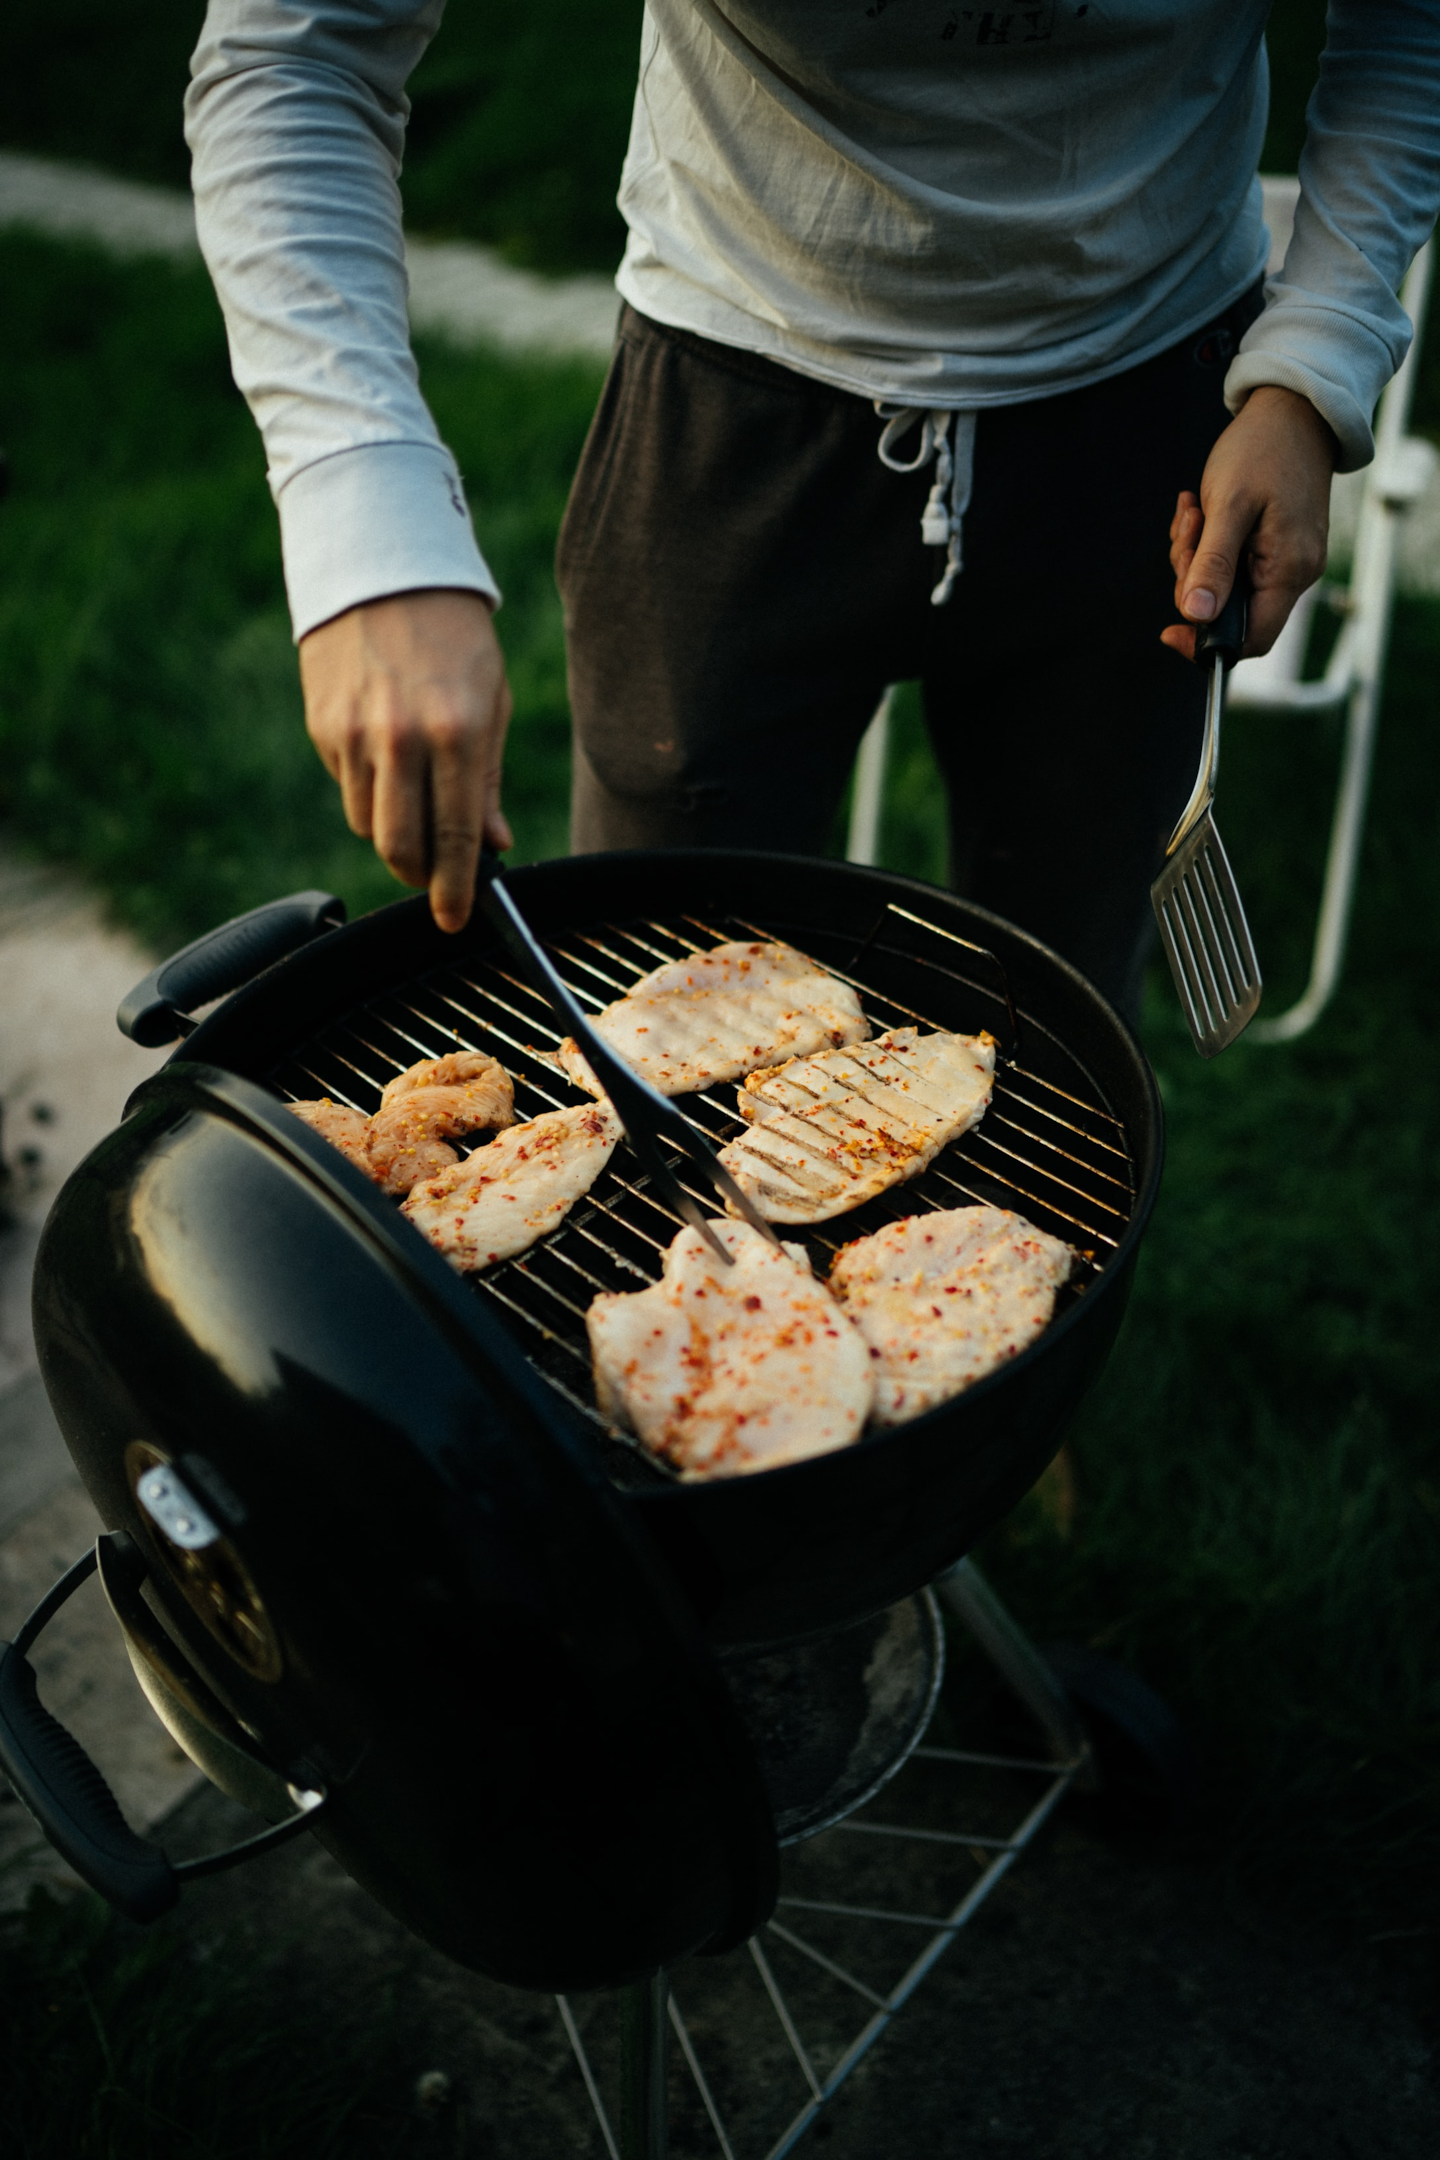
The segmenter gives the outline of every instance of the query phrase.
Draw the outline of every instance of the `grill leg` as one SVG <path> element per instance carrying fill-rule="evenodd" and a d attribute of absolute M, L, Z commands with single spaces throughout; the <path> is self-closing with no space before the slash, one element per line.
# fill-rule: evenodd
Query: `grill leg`
<path fill-rule="evenodd" d="M 931 1585 L 938 1599 L 968 1627 L 973 1637 L 1041 1727 L 1061 1762 L 1078 1761 L 1082 1766 L 1075 1782 L 1076 1789 L 1087 1790 L 1094 1778 L 1089 1740 L 1077 1711 L 1049 1666 L 972 1562 L 964 1557 Z"/>
<path fill-rule="evenodd" d="M 663 1971 L 624 1989 L 622 2003 L 621 2160 L 666 2160 L 668 2148 L 668 1985 Z"/>

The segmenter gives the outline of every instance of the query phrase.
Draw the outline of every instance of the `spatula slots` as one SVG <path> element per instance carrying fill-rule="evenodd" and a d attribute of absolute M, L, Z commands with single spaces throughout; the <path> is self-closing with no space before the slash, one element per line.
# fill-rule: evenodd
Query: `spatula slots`
<path fill-rule="evenodd" d="M 1200 766 L 1192 793 L 1170 839 L 1165 865 L 1151 887 L 1151 897 L 1163 944 L 1195 1047 L 1201 1058 L 1213 1058 L 1241 1034 L 1258 1008 L 1263 985 L 1252 939 L 1232 870 L 1211 813 L 1218 773 L 1226 672 L 1239 659 L 1246 633 L 1247 602 L 1241 579 L 1214 622 L 1196 631 L 1196 662 L 1210 669 Z"/>

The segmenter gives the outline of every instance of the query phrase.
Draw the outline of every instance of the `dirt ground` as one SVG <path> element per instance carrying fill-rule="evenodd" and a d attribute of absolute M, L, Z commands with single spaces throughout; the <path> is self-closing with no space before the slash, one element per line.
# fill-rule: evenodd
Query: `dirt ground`
<path fill-rule="evenodd" d="M 1162 1846 L 1110 1843 L 1061 1815 L 1020 1859 L 798 2147 L 838 2160 L 1011 2160 L 1431 2160 L 1440 2147 L 1440 2076 L 1433 2003 L 1401 1944 L 1349 1945 L 1230 1898 L 1214 1865 Z M 230 1956 L 280 1951 L 278 1979 L 298 2047 L 325 2049 L 328 2036 L 365 2027 L 373 2036 L 374 2087 L 355 2131 L 354 2153 L 446 2154 L 448 2160 L 604 2160 L 604 2150 L 552 2000 L 505 1989 L 462 1971 L 414 1941 L 307 1840 L 237 1874 L 193 1887 L 182 1906 L 187 1933 Z M 805 2098 L 800 2074 L 745 1952 L 721 1961 L 691 1960 L 671 1977 L 727 2122 L 736 2160 L 760 2160 Z M 835 1833 L 788 1858 L 785 1890 L 941 1912 L 951 1901 L 941 1875 L 955 1860 Z M 866 2020 L 867 2006 L 771 1937 L 770 1959 L 822 2074 Z M 784 1910 L 780 1917 L 873 1982 L 893 1983 L 923 1939 L 914 1930 L 870 1929 Z M 182 1804 L 163 1835 L 173 1853 L 202 1849 L 248 1820 L 208 1791 Z M 720 2151 L 680 2063 L 672 2063 L 672 2160 L 704 2160 Z M 596 1996 L 573 2004 L 605 2090 L 612 2092 L 619 2047 L 615 1999 Z M 906 1771 L 911 1788 L 892 1788 L 884 1814 L 913 1821 L 929 1814 L 923 1771 Z M 418 2080 L 442 2070 L 450 2096 L 428 2110 L 415 2099 Z"/>

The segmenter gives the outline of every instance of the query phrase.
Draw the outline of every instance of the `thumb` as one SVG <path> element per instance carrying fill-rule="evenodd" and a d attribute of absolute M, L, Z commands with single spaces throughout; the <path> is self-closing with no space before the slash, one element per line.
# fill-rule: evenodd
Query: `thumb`
<path fill-rule="evenodd" d="M 1201 530 L 1192 558 L 1176 585 L 1176 605 L 1189 623 L 1204 624 L 1214 620 L 1228 600 L 1254 521 L 1254 508 L 1240 498 L 1231 498 L 1206 509 Z"/>

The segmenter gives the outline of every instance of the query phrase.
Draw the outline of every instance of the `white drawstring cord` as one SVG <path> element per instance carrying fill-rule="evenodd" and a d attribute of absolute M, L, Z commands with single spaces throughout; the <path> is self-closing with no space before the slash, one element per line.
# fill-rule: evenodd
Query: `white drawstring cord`
<path fill-rule="evenodd" d="M 906 473 L 920 470 L 934 457 L 937 473 L 922 515 L 922 538 L 925 545 L 946 547 L 945 571 L 930 597 L 934 607 L 946 604 L 963 567 L 962 544 L 963 519 L 972 495 L 976 413 L 951 409 L 896 408 L 877 399 L 874 410 L 886 422 L 878 446 L 879 459 L 890 470 Z M 893 454 L 897 441 L 919 421 L 922 430 L 918 455 L 906 463 Z"/>

